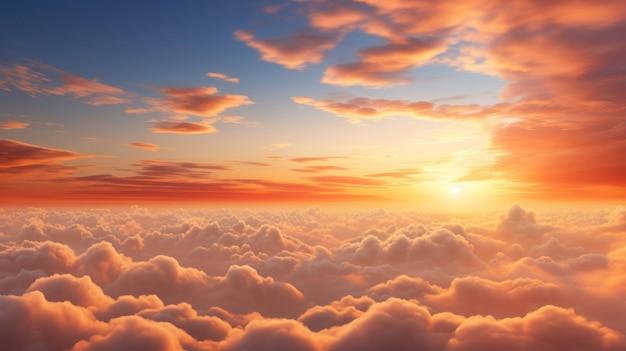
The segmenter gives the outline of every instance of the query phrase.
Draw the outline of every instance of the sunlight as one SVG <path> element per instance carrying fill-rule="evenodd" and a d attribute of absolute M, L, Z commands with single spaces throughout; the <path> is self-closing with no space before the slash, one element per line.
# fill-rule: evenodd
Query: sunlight
<path fill-rule="evenodd" d="M 451 189 L 450 190 L 452 196 L 456 197 L 460 195 L 461 191 L 461 187 L 458 185 L 453 185 Z"/>

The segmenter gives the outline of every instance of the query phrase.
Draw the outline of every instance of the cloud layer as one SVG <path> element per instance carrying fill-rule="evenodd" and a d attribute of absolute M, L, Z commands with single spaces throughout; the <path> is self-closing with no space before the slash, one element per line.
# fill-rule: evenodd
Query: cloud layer
<path fill-rule="evenodd" d="M 626 274 L 623 208 L 610 212 L 567 212 L 539 215 L 515 205 L 499 216 L 466 216 L 454 224 L 441 214 L 375 211 L 359 213 L 326 212 L 318 208 L 285 212 L 258 210 L 151 210 L 135 206 L 124 210 L 70 210 L 22 209 L 0 210 L 0 338 L 11 350 L 93 350 L 149 348 L 156 350 L 276 350 L 378 350 L 391 347 L 398 350 L 553 350 L 574 349 L 619 351 L 626 347 L 623 279 Z M 208 169 L 202 165 L 187 165 L 192 168 Z"/>

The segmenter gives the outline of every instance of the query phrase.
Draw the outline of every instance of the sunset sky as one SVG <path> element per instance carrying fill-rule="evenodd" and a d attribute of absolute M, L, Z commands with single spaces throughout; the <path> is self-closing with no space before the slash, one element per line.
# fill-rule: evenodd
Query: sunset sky
<path fill-rule="evenodd" d="M 8 204 L 155 203 L 247 204 L 251 203 L 356 204 L 443 208 L 492 205 L 497 208 L 515 201 L 527 203 L 620 203 L 626 191 L 625 50 L 626 5 L 624 1 L 452 1 L 237 1 L 5 1 L 0 12 L 0 198 Z"/>
<path fill-rule="evenodd" d="M 17 351 L 626 351 L 626 1 L 622 0 L 101 0 L 12 0 L 0 2 L 0 349 Z"/>

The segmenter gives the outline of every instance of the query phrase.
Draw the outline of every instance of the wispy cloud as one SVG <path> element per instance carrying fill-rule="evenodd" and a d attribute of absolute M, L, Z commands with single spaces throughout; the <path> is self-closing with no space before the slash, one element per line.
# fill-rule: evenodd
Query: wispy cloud
<path fill-rule="evenodd" d="M 231 83 L 239 83 L 241 79 L 237 78 L 231 77 L 225 74 L 216 72 L 208 72 L 206 75 L 211 78 L 213 78 L 225 81 Z"/>
<path fill-rule="evenodd" d="M 284 148 L 289 146 L 292 144 L 289 142 L 285 142 L 281 143 L 276 143 L 265 146 L 259 148 L 259 150 L 263 151 L 268 150 L 274 150 Z"/>
<path fill-rule="evenodd" d="M 135 148 L 151 151 L 157 151 L 161 148 L 158 145 L 150 143 L 142 142 L 132 142 L 126 145 Z"/>
<path fill-rule="evenodd" d="M 239 30 L 234 33 L 236 39 L 244 42 L 246 45 L 259 51 L 262 60 L 279 64 L 289 69 L 303 70 L 308 64 L 315 64 L 321 62 L 324 57 L 324 52 L 334 48 L 342 37 L 340 35 L 324 33 L 316 33 L 312 31 L 302 31 L 293 35 L 289 36 L 267 39 L 257 39 L 251 31 L 243 30 Z"/>
<path fill-rule="evenodd" d="M 30 123 L 26 122 L 16 121 L 2 121 L 4 122 L 0 122 L 0 130 L 9 130 L 24 129 L 30 126 Z"/>
<path fill-rule="evenodd" d="M 130 103 L 129 93 L 120 88 L 102 83 L 95 79 L 91 80 L 74 75 L 54 67 L 33 61 L 26 64 L 21 64 L 7 65 L 0 63 L 0 88 L 10 91 L 13 88 L 28 93 L 33 96 L 40 95 L 54 95 L 69 96 L 77 100 L 94 106 L 122 104 Z M 51 79 L 49 74 L 53 74 L 58 80 Z"/>
<path fill-rule="evenodd" d="M 298 157 L 290 159 L 293 162 L 300 163 L 319 162 L 335 160 L 340 159 L 348 159 L 351 157 L 345 156 L 306 156 L 304 157 Z"/>
<path fill-rule="evenodd" d="M 197 134 L 214 133 L 218 131 L 212 125 L 192 122 L 161 121 L 162 122 L 156 122 L 148 129 L 155 133 L 163 133 L 186 134 Z"/>

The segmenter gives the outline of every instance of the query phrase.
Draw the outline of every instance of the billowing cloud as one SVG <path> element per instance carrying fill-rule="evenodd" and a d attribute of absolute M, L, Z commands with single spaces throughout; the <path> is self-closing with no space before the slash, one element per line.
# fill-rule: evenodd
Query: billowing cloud
<path fill-rule="evenodd" d="M 135 348 L 147 345 L 156 350 L 244 350 L 253 347 L 269 350 L 288 346 L 296 350 L 378 350 L 389 346 L 399 350 L 487 350 L 504 348 L 521 351 L 574 349 L 618 351 L 626 347 L 623 292 L 625 242 L 622 229 L 610 226 L 621 220 L 619 207 L 614 214 L 584 212 L 584 219 L 566 212 L 544 216 L 515 205 L 501 215 L 485 221 L 484 215 L 463 217 L 463 224 L 451 224 L 449 216 L 434 213 L 377 211 L 357 212 L 327 212 L 319 208 L 276 212 L 262 209 L 148 209 L 135 206 L 121 210 L 109 209 L 50 210 L 38 208 L 0 211 L 0 323 L 5 344 L 15 350 L 90 350 Z M 533 237 L 533 249 L 510 251 L 520 237 L 506 232 L 530 232 L 548 218 L 543 235 Z M 582 248 L 579 242 L 610 239 L 610 244 Z M 494 245 L 492 250 L 474 251 L 488 243 Z"/>

